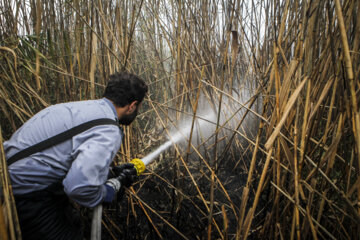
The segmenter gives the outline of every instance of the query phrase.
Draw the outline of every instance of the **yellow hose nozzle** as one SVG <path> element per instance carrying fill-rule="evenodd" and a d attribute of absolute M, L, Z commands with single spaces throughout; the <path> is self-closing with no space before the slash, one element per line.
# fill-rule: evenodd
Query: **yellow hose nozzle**
<path fill-rule="evenodd" d="M 137 170 L 137 174 L 138 176 L 142 174 L 145 171 L 146 167 L 144 163 L 141 159 L 137 158 L 134 159 L 130 162 L 133 163 L 136 170 Z"/>

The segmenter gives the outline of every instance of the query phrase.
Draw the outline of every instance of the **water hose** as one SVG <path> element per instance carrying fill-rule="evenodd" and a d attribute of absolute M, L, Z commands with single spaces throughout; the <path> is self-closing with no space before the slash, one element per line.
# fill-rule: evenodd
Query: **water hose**
<path fill-rule="evenodd" d="M 102 204 L 100 204 L 94 208 L 93 213 L 92 221 L 91 234 L 91 240 L 101 240 L 101 230 L 102 212 L 102 208 L 103 210 Z M 152 162 L 155 158 L 151 159 L 148 158 L 144 161 L 140 159 L 136 158 L 131 161 L 131 163 L 133 163 L 139 177 L 145 170 L 147 165 Z"/>
<path fill-rule="evenodd" d="M 180 139 L 181 135 L 179 134 L 175 137 L 176 141 L 170 140 L 166 142 L 159 147 L 148 155 L 141 159 L 136 158 L 131 161 L 131 163 L 133 163 L 139 177 L 145 170 L 147 165 L 151 163 L 164 151 L 169 148 L 172 144 Z M 94 208 L 92 221 L 91 240 L 101 240 L 101 231 L 102 209 L 102 205 L 100 204 Z"/>

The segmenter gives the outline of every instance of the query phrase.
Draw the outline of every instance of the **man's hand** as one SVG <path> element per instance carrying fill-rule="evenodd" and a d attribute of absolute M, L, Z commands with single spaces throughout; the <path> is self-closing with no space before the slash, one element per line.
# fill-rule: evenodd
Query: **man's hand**
<path fill-rule="evenodd" d="M 114 177 L 107 180 L 107 181 L 105 185 L 107 189 L 107 194 L 104 200 L 104 202 L 108 203 L 112 202 L 117 192 L 118 198 L 119 199 L 121 198 L 124 192 L 124 187 L 130 187 L 137 177 L 137 171 L 132 163 L 127 163 L 117 166 L 115 166 L 112 170 L 114 173 Z"/>
<path fill-rule="evenodd" d="M 114 172 L 116 177 L 115 177 L 121 184 L 123 186 L 128 187 L 126 188 L 130 187 L 137 177 L 137 171 L 132 163 L 126 163 L 119 166 L 115 166 L 113 169 Z"/>

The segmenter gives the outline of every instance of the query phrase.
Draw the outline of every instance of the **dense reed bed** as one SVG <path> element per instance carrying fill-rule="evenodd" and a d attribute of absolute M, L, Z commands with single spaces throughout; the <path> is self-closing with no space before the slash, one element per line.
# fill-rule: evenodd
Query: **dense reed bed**
<path fill-rule="evenodd" d="M 124 70 L 136 73 L 146 80 L 150 88 L 144 107 L 135 124 L 125 130 L 127 136 L 115 161 L 121 162 L 144 156 L 163 143 L 185 119 L 193 127 L 201 110 L 208 109 L 216 113 L 206 137 L 192 131 L 186 138 L 198 141 L 175 145 L 158 159 L 119 203 L 104 210 L 103 229 L 105 239 L 357 239 L 360 235 L 360 137 L 359 88 L 360 0 L 331 1 L 310 0 L 220 1 L 174 1 L 154 0 L 82 1 L 3 0 L 0 4 L 0 121 L 3 139 L 8 139 L 17 128 L 39 110 L 49 105 L 61 102 L 99 98 L 109 74 Z M 1 152 L 1 185 L 4 193 L 0 202 L 4 211 L 0 213 L 0 232 L 4 239 L 20 239 L 4 158 Z M 89 211 L 83 210 L 85 219 Z"/>

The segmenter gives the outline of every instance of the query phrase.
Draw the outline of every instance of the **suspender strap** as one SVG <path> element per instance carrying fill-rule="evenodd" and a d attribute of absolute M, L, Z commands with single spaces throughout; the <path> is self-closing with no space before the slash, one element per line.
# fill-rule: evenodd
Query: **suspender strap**
<path fill-rule="evenodd" d="M 97 119 L 89 121 L 74 127 L 56 135 L 29 147 L 20 151 L 9 158 L 7 162 L 9 167 L 13 163 L 19 160 L 27 157 L 33 154 L 41 151 L 63 142 L 71 138 L 76 135 L 85 131 L 95 126 L 102 125 L 114 125 L 119 126 L 118 122 L 112 119 L 106 118 L 100 118 L 102 119 Z"/>

